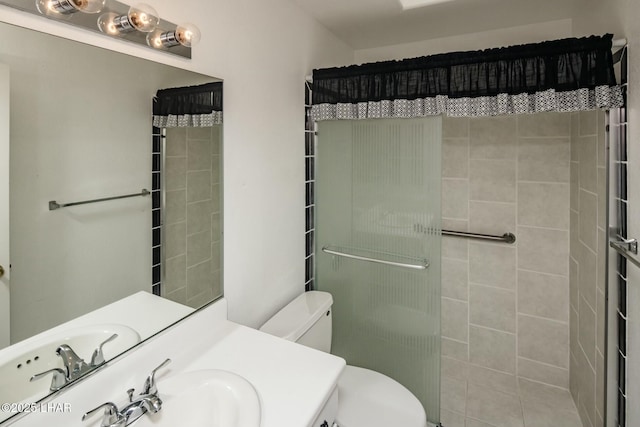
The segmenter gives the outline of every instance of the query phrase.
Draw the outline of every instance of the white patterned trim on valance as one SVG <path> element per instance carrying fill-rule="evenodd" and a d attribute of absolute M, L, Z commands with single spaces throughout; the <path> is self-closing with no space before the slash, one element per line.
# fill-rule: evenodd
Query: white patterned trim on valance
<path fill-rule="evenodd" d="M 400 99 L 350 104 L 346 103 L 313 105 L 311 112 L 314 121 L 330 120 L 344 120 L 382 118 L 408 118 L 439 115 L 454 117 L 476 117 L 515 114 L 527 114 L 550 111 L 565 112 L 618 108 L 625 105 L 621 86 L 599 86 L 594 89 L 585 88 L 572 91 L 558 92 L 552 89 L 532 94 L 525 93 L 517 95 L 501 94 L 491 97 L 459 98 L 450 98 L 444 94 L 435 97 L 411 100 Z"/>
<path fill-rule="evenodd" d="M 161 128 L 184 127 L 209 127 L 223 123 L 223 115 L 222 111 L 214 111 L 209 114 L 199 114 L 189 115 L 191 114 L 162 116 L 154 115 L 153 118 L 153 126 Z"/>

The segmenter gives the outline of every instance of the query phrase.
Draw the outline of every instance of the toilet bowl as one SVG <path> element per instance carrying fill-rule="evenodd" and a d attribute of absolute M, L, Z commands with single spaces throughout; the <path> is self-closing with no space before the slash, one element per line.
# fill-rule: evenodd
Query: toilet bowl
<path fill-rule="evenodd" d="M 386 427 L 390 426 L 419 427 L 426 427 L 426 416 L 422 405 L 412 393 L 398 382 L 380 373 L 367 369 L 347 365 L 338 380 L 338 407 L 336 422 L 339 427 Z M 299 296 L 277 313 L 260 328 L 261 331 L 326 352 L 330 352 L 331 346 L 332 322 L 331 307 L 333 302 L 331 294 L 318 291 L 309 291 Z"/>

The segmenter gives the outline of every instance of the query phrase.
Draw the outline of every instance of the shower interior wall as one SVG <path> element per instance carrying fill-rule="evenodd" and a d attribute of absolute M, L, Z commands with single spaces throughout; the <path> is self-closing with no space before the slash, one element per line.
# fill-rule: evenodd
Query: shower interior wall
<path fill-rule="evenodd" d="M 446 118 L 443 123 L 442 204 L 443 228 L 491 234 L 515 233 L 518 241 L 513 245 L 444 237 L 442 245 L 442 421 L 462 415 L 492 423 L 490 406 L 497 401 L 515 414 L 532 413 L 537 404 L 551 405 L 562 411 L 578 408 L 585 427 L 599 425 L 602 414 L 595 406 L 604 385 L 597 376 L 604 364 L 599 325 L 603 323 L 598 303 L 604 289 L 604 277 L 601 273 L 604 233 L 598 207 L 604 199 L 603 191 L 604 113 L 586 112 L 582 113 L 551 113 L 483 118 Z M 575 414 L 563 414 L 570 418 L 575 420 Z"/>

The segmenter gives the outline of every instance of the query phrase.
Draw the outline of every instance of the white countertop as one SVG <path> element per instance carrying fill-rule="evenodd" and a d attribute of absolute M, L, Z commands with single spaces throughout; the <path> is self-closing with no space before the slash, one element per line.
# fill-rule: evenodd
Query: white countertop
<path fill-rule="evenodd" d="M 20 427 L 39 426 L 99 426 L 100 416 L 95 417 L 84 423 L 80 421 L 83 413 L 107 401 L 122 405 L 126 400 L 126 390 L 131 387 L 140 388 L 150 370 L 167 358 L 171 358 L 173 362 L 156 376 L 160 396 L 162 396 L 162 379 L 177 373 L 205 369 L 223 369 L 237 374 L 248 380 L 255 388 L 260 398 L 262 414 L 261 427 L 306 427 L 313 422 L 334 388 L 345 364 L 343 359 L 290 342 L 226 320 L 226 301 L 222 299 L 147 342 L 126 355 L 110 363 L 108 367 L 85 379 L 82 383 L 62 392 L 48 403 L 53 404 L 65 404 L 71 411 L 52 413 L 32 413 L 13 424 Z"/>
<path fill-rule="evenodd" d="M 14 353 L 23 347 L 39 342 L 47 336 L 60 333 L 81 327 L 105 324 L 119 324 L 127 326 L 135 330 L 142 340 L 146 339 L 161 330 L 183 318 L 195 310 L 189 307 L 154 295 L 144 291 L 140 291 L 127 297 L 51 328 L 0 350 L 0 356 L 6 353 Z"/>

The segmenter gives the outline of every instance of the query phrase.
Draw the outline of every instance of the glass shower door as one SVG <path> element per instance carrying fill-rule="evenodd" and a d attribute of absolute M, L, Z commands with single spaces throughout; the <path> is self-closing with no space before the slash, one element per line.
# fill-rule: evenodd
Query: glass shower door
<path fill-rule="evenodd" d="M 354 121 L 325 121 L 318 124 L 316 178 L 316 288 L 333 294 L 333 334 L 332 353 L 345 358 L 348 364 L 375 370 L 394 378 L 414 393 L 423 404 L 429 422 L 439 422 L 440 368 L 440 277 L 441 117 L 412 119 L 385 119 Z"/>

